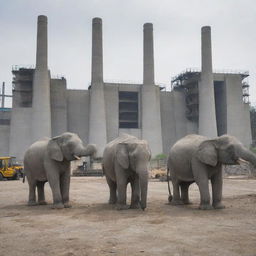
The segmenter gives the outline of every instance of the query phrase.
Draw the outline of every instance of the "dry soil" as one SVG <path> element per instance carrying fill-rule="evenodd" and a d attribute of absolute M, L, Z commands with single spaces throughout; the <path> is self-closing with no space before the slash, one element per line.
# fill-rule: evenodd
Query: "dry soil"
<path fill-rule="evenodd" d="M 145 211 L 137 210 L 116 211 L 112 206 L 107 204 L 108 196 L 108 188 L 104 178 L 73 177 L 71 183 L 70 195 L 73 208 L 57 210 L 51 209 L 51 192 L 47 183 L 46 188 L 48 205 L 30 207 L 26 206 L 28 191 L 28 184 L 20 181 L 0 181 L 0 256 L 27 256 L 34 255 L 38 256 L 55 255 L 71 256 L 76 255 L 92 256 L 97 255 L 138 255 L 142 256 L 161 255 L 175 256 L 196 255 L 225 255 L 229 256 L 244 255 L 251 256 L 256 255 L 256 179 L 225 179 L 223 195 L 226 208 L 222 210 L 201 211 L 197 209 L 199 200 L 199 194 L 196 185 L 192 185 L 190 189 L 190 196 L 193 204 L 188 206 L 172 206 L 167 204 L 167 182 L 149 181 L 148 207 Z"/>

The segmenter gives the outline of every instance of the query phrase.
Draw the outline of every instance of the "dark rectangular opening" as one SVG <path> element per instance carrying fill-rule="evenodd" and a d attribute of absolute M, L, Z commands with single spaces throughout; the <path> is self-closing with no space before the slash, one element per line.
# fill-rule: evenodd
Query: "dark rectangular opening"
<path fill-rule="evenodd" d="M 216 114 L 217 130 L 218 136 L 220 136 L 227 133 L 227 122 L 226 103 L 226 94 L 225 85 L 224 81 L 214 81 L 214 85 L 215 103 Z"/>
<path fill-rule="evenodd" d="M 120 91 L 119 94 L 119 128 L 138 128 L 138 93 L 136 92 L 128 92 Z"/>
<path fill-rule="evenodd" d="M 0 125 L 10 125 L 10 119 L 0 119 Z"/>

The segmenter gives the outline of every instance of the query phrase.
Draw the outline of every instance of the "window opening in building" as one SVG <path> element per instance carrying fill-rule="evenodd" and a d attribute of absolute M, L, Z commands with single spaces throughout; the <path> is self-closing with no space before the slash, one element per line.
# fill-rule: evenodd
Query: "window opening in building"
<path fill-rule="evenodd" d="M 119 94 L 119 128 L 138 128 L 138 92 L 128 92 L 120 91 Z"/>

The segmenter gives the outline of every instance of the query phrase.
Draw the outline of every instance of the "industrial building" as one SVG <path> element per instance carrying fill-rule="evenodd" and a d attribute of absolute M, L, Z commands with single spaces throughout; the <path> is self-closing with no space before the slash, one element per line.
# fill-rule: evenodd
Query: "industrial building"
<path fill-rule="evenodd" d="M 51 74 L 48 69 L 47 36 L 47 16 L 38 16 L 36 64 L 36 68 L 14 67 L 12 71 L 14 76 L 13 81 L 13 105 L 10 110 L 2 108 L 0 112 L 0 154 L 16 156 L 18 160 L 22 160 L 26 148 L 32 143 L 40 138 L 56 136 L 66 131 L 77 133 L 85 143 L 97 143 L 100 157 L 106 144 L 124 132 L 134 135 L 149 142 L 153 156 L 162 153 L 167 154 L 170 148 L 179 138 L 191 133 L 195 133 L 212 137 L 228 133 L 237 137 L 248 147 L 251 143 L 251 136 L 248 94 L 248 84 L 243 81 L 248 76 L 248 72 L 214 72 L 212 68 L 211 28 L 207 26 L 201 29 L 201 53 L 202 61 L 200 70 L 187 70 L 172 79 L 172 91 L 167 91 L 155 84 L 154 73 L 153 25 L 149 23 L 144 24 L 143 53 L 143 83 L 139 84 L 111 83 L 104 82 L 103 71 L 102 21 L 99 17 L 92 20 L 92 49 L 91 84 L 88 89 L 79 90 L 67 89 L 65 78 L 51 78 Z"/>

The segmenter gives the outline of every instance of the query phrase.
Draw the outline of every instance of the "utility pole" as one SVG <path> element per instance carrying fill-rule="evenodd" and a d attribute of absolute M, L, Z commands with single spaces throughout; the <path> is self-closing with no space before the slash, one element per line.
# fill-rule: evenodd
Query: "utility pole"
<path fill-rule="evenodd" d="M 3 82 L 2 87 L 2 92 L 1 97 L 2 99 L 1 104 L 1 108 L 4 108 L 5 102 L 5 82 Z"/>
<path fill-rule="evenodd" d="M 2 90 L 0 95 L 1 101 L 1 107 L 2 109 L 5 108 L 5 98 L 8 97 L 12 98 L 12 95 L 6 95 L 5 92 L 5 82 L 3 82 L 2 85 Z"/>

